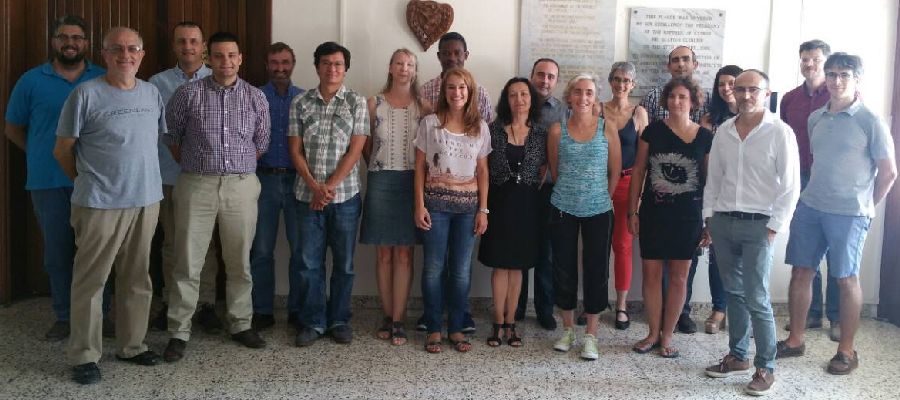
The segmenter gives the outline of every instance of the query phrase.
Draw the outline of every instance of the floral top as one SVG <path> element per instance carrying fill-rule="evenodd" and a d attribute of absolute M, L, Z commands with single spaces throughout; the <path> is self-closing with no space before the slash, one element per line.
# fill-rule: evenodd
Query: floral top
<path fill-rule="evenodd" d="M 421 117 L 418 105 L 414 100 L 407 107 L 395 108 L 381 95 L 377 95 L 375 99 L 376 103 L 376 114 L 375 123 L 372 129 L 372 151 L 371 160 L 368 167 L 368 171 L 397 170 L 401 171 L 414 169 L 415 157 L 415 148 L 413 144 L 414 136 Z"/>

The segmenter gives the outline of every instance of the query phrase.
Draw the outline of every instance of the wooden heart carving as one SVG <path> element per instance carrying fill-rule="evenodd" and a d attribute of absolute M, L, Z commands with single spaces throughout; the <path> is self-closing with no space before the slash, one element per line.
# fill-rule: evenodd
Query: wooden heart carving
<path fill-rule="evenodd" d="M 408 25 L 425 51 L 439 39 L 444 33 L 448 32 L 452 24 L 454 17 L 454 13 L 453 9 L 449 4 L 439 3 L 435 1 L 426 0 L 412 0 L 407 4 L 406 16 Z"/>

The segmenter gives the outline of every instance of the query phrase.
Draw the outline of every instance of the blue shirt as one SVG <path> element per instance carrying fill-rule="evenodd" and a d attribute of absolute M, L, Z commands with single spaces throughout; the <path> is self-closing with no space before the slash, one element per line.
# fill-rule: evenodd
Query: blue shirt
<path fill-rule="evenodd" d="M 875 206 L 873 196 L 875 178 L 877 173 L 876 162 L 880 160 L 894 160 L 894 144 L 888 128 L 883 119 L 876 115 L 858 99 L 845 110 L 834 113 L 828 111 L 830 102 L 810 115 L 808 121 L 810 144 L 813 156 L 810 179 L 800 198 L 803 203 L 816 210 L 837 215 L 875 217 Z"/>
<path fill-rule="evenodd" d="M 287 142 L 287 136 L 289 121 L 290 106 L 294 97 L 304 93 L 304 90 L 292 85 L 289 86 L 288 93 L 284 96 L 279 95 L 274 85 L 270 82 L 260 88 L 264 94 L 269 104 L 269 111 L 271 123 L 270 143 L 268 151 L 258 160 L 258 167 L 281 168 L 295 169 L 290 159 Z"/>
<path fill-rule="evenodd" d="M 159 73 L 153 76 L 149 79 L 149 83 L 153 84 L 158 90 L 163 100 L 163 104 L 167 104 L 177 88 L 185 83 L 199 80 L 211 75 L 212 71 L 206 65 L 202 65 L 194 74 L 190 79 L 182 69 L 177 66 Z M 158 145 L 158 151 L 160 170 L 163 184 L 173 186 L 176 184 L 178 176 L 181 171 L 181 167 L 174 159 L 167 145 L 161 141 Z"/>
<path fill-rule="evenodd" d="M 47 62 L 26 72 L 19 80 L 12 91 L 5 116 L 7 123 L 27 127 L 27 138 L 26 149 L 27 171 L 26 190 L 39 190 L 73 186 L 73 182 L 65 175 L 52 153 L 56 143 L 56 133 L 60 112 L 69 93 L 79 84 L 104 74 L 104 69 L 87 62 L 85 71 L 74 82 L 70 82 L 55 72 L 51 63 Z"/>
<path fill-rule="evenodd" d="M 589 217 L 610 211 L 612 206 L 608 185 L 607 173 L 608 155 L 608 143 L 604 134 L 604 120 L 600 117 L 597 129 L 592 139 L 587 142 L 578 142 L 569 135 L 566 122 L 561 123 L 561 135 L 558 150 L 558 179 L 554 187 L 550 202 L 561 211 L 576 217 Z"/>

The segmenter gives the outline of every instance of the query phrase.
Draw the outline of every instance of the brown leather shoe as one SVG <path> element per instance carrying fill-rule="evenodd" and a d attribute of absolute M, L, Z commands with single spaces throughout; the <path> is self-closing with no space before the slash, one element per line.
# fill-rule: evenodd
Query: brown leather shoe
<path fill-rule="evenodd" d="M 827 368 L 827 372 L 836 375 L 848 375 L 859 366 L 859 360 L 857 352 L 855 350 L 852 357 L 847 356 L 844 352 L 838 351 L 837 353 L 830 361 Z"/>
<path fill-rule="evenodd" d="M 178 361 L 183 358 L 184 353 L 186 346 L 186 341 L 172 337 L 169 341 L 164 351 L 163 355 L 163 359 L 167 362 L 174 362 Z"/>
<path fill-rule="evenodd" d="M 723 358 L 719 364 L 713 365 L 705 369 L 705 374 L 710 377 L 715 378 L 724 378 L 729 376 L 746 374 L 750 368 L 750 362 L 747 360 L 741 360 L 734 355 L 728 354 Z"/>
<path fill-rule="evenodd" d="M 781 358 L 798 357 L 804 355 L 805 351 L 805 343 L 795 347 L 789 347 L 786 342 L 786 340 L 781 340 L 783 341 L 778 341 L 776 347 L 777 351 L 776 358 L 780 359 Z"/>
<path fill-rule="evenodd" d="M 775 380 L 774 374 L 764 368 L 757 368 L 752 380 L 745 388 L 745 393 L 755 396 L 762 396 L 770 393 L 773 387 Z"/>

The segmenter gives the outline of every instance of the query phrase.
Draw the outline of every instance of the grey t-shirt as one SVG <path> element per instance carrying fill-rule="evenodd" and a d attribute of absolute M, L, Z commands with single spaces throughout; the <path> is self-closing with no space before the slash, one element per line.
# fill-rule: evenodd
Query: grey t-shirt
<path fill-rule="evenodd" d="M 828 104 L 812 113 L 808 119 L 810 141 L 813 158 L 810 181 L 799 198 L 802 202 L 813 209 L 837 215 L 875 217 L 875 206 L 873 196 L 875 176 L 877 172 L 876 161 L 894 158 L 894 144 L 884 121 L 865 106 L 860 100 L 856 100 L 848 109 L 835 113 L 828 112 Z"/>
<path fill-rule="evenodd" d="M 77 139 L 75 147 L 76 167 L 78 174 L 75 180 L 71 203 L 84 207 L 104 209 L 118 209 L 146 206 L 162 200 L 162 186 L 157 149 L 159 135 L 166 132 L 163 101 L 156 87 L 142 80 L 137 80 L 135 87 L 129 90 L 119 89 L 109 85 L 102 76 L 77 86 L 68 97 L 62 109 L 56 136 Z"/>

